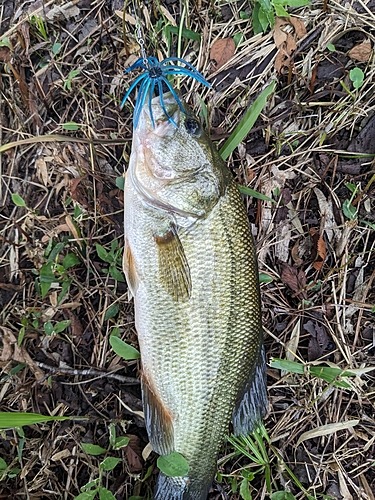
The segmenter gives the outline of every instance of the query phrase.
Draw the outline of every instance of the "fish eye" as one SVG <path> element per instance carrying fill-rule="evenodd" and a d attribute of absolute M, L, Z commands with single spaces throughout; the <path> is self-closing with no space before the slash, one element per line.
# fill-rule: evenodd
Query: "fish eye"
<path fill-rule="evenodd" d="M 184 124 L 187 131 L 190 135 L 195 136 L 199 136 L 201 132 L 201 125 L 198 121 L 194 119 L 189 118 L 187 119 L 186 119 Z"/>

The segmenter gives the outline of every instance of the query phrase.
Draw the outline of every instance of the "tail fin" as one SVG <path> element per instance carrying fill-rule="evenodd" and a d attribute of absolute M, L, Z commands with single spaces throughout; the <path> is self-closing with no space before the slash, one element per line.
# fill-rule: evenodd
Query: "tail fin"
<path fill-rule="evenodd" d="M 156 490 L 154 497 L 154 500 L 206 500 L 213 479 L 191 479 L 188 477 L 170 477 L 166 476 L 162 473 L 160 473 L 158 478 Z"/>

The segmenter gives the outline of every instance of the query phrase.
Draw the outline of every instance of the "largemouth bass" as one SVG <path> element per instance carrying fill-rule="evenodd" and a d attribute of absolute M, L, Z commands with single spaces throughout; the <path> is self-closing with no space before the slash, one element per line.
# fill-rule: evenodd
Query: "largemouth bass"
<path fill-rule="evenodd" d="M 152 449 L 162 456 L 177 451 L 187 459 L 190 469 L 187 477 L 168 477 L 160 473 L 154 498 L 158 500 L 206 500 L 215 472 L 218 453 L 231 420 L 235 435 L 245 435 L 255 427 L 264 414 L 267 403 L 265 383 L 265 360 L 262 335 L 260 299 L 256 257 L 245 208 L 234 179 L 198 121 L 184 104 L 189 114 L 182 113 L 174 98 L 168 93 L 163 96 L 165 109 L 175 124 L 166 117 L 157 96 L 151 102 L 154 124 L 151 119 L 148 103 L 142 109 L 137 127 L 134 131 L 131 157 L 125 183 L 125 235 L 124 268 L 130 292 L 134 296 L 136 329 L 138 334 L 142 365 L 142 391 L 146 426 Z"/>

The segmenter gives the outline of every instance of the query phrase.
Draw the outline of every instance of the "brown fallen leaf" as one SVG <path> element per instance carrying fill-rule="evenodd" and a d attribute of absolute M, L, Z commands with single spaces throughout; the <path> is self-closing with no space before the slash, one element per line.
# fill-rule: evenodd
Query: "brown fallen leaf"
<path fill-rule="evenodd" d="M 3 351 L 1 357 L 1 361 L 7 361 L 11 359 L 20 363 L 25 363 L 34 375 L 37 381 L 44 379 L 44 373 L 35 363 L 27 352 L 25 346 L 17 346 L 17 340 L 13 332 L 8 328 L 0 326 L 0 335 L 2 339 L 3 345 Z"/>
<path fill-rule="evenodd" d="M 50 231 L 43 236 L 41 240 L 43 244 L 44 243 L 48 243 L 48 242 L 52 236 L 56 236 L 60 234 L 62 232 L 70 232 L 70 227 L 66 224 L 59 224 L 58 226 L 54 227 L 52 231 Z"/>
<path fill-rule="evenodd" d="M 306 299 L 307 297 L 306 291 L 304 289 L 306 285 L 306 276 L 304 270 L 299 270 L 291 266 L 287 263 L 283 262 L 282 265 L 281 277 L 281 281 L 287 285 L 295 294 L 299 299 Z"/>
<path fill-rule="evenodd" d="M 301 267 L 302 263 L 303 265 L 303 261 L 299 256 L 299 241 L 297 240 L 293 247 L 291 251 L 291 255 L 294 262 L 294 266 L 297 267 Z"/>
<path fill-rule="evenodd" d="M 285 18 L 277 17 L 276 17 L 275 21 L 273 37 L 276 47 L 278 48 L 284 44 L 286 42 L 287 38 L 287 33 L 281 29 L 289 24 L 286 20 Z"/>
<path fill-rule="evenodd" d="M 232 38 L 222 38 L 224 39 L 219 39 L 215 41 L 212 45 L 210 52 L 210 59 L 215 61 L 216 63 L 214 67 L 215 71 L 221 67 L 232 58 L 235 52 L 236 45 Z"/>
<path fill-rule="evenodd" d="M 317 271 L 321 270 L 325 260 L 327 251 L 326 250 L 326 246 L 322 236 L 318 233 L 316 229 L 312 228 L 309 230 L 313 240 L 313 257 L 314 261 L 313 266 Z"/>
<path fill-rule="evenodd" d="M 311 336 L 309 341 L 308 352 L 308 360 L 313 361 L 322 357 L 328 346 L 330 342 L 330 339 L 324 326 L 322 326 L 316 321 L 309 320 L 309 321 L 305 323 L 303 327 Z"/>
<path fill-rule="evenodd" d="M 143 467 L 142 454 L 142 449 L 141 442 L 138 436 L 130 434 L 125 435 L 130 439 L 129 444 L 126 446 L 125 451 L 128 463 L 129 471 L 132 473 L 136 473 L 142 471 Z"/>
<path fill-rule="evenodd" d="M 42 158 L 41 157 L 36 159 L 35 163 L 35 167 L 37 172 L 37 176 L 40 182 L 42 182 L 44 186 L 48 186 L 50 183 L 49 175 L 46 161 Z"/>
<path fill-rule="evenodd" d="M 292 17 L 288 18 L 280 17 L 276 17 L 273 34 L 274 41 L 277 48 L 279 49 L 275 59 L 275 68 L 279 73 L 283 72 L 284 67 L 290 67 L 290 60 L 297 47 L 296 41 L 306 35 L 306 29 L 303 22 L 300 19 Z M 294 35 L 284 30 L 285 26 L 291 26 L 294 30 Z"/>
<path fill-rule="evenodd" d="M 296 35 L 297 38 L 300 39 L 304 37 L 307 33 L 307 31 L 304 23 L 299 18 L 292 16 L 291 15 L 288 19 L 290 23 L 294 27 Z"/>
<path fill-rule="evenodd" d="M 80 320 L 78 319 L 80 318 L 69 309 L 64 309 L 63 312 L 64 318 L 69 320 L 71 321 L 70 326 L 72 334 L 70 335 L 74 338 L 78 337 L 82 337 L 84 333 L 84 329 Z"/>
<path fill-rule="evenodd" d="M 372 47 L 370 40 L 366 40 L 351 49 L 348 53 L 349 57 L 352 59 L 362 62 L 367 62 L 370 58 L 373 52 Z"/>
<path fill-rule="evenodd" d="M 286 35 L 286 40 L 280 47 L 275 59 L 275 68 L 278 72 L 282 72 L 283 68 L 290 66 L 290 61 L 291 57 L 296 49 L 296 43 L 293 37 L 288 32 Z"/>
<path fill-rule="evenodd" d="M 10 62 L 12 58 L 11 51 L 9 48 L 10 47 L 2 46 L 0 48 L 0 61 L 5 63 L 9 63 Z"/>
<path fill-rule="evenodd" d="M 80 177 L 71 179 L 70 184 L 71 197 L 72 197 L 74 201 L 76 201 L 86 207 L 89 206 L 89 205 L 86 194 L 86 187 L 81 185 L 82 181 L 86 180 L 87 179 L 87 175 L 82 176 L 84 177 Z"/>

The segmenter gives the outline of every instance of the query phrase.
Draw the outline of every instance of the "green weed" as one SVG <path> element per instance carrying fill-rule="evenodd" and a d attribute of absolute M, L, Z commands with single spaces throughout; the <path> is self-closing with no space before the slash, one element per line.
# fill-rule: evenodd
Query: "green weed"
<path fill-rule="evenodd" d="M 277 358 L 272 358 L 270 365 L 273 368 L 301 375 L 310 374 L 310 375 L 321 379 L 337 387 L 347 389 L 351 389 L 352 387 L 349 383 L 344 380 L 341 380 L 341 377 L 351 377 L 356 376 L 356 373 L 352 371 L 348 371 L 333 367 L 318 365 L 306 365 L 294 361 L 290 361 Z"/>
<path fill-rule="evenodd" d="M 8 478 L 10 479 L 16 477 L 19 472 L 21 472 L 21 469 L 16 467 L 12 467 L 12 466 L 7 464 L 4 459 L 0 458 L 0 482 L 5 480 Z"/>
<path fill-rule="evenodd" d="M 64 82 L 63 89 L 69 91 L 69 93 L 72 89 L 72 84 L 74 79 L 80 74 L 80 70 L 74 70 L 70 71 L 67 78 Z"/>
<path fill-rule="evenodd" d="M 363 85 L 364 79 L 364 73 L 360 68 L 356 67 L 349 71 L 349 77 L 353 84 L 353 87 L 357 90 Z"/>
<path fill-rule="evenodd" d="M 116 326 L 112 331 L 109 341 L 112 348 L 116 354 L 126 360 L 131 360 L 140 358 L 140 354 L 139 351 L 123 341 L 119 337 L 119 330 Z"/>
<path fill-rule="evenodd" d="M 60 295 L 59 293 L 57 301 L 59 305 L 66 295 L 73 280 L 69 276 L 69 269 L 80 263 L 81 261 L 75 253 L 69 253 L 61 259 L 59 257 L 61 252 L 69 243 L 69 237 L 64 237 L 62 241 L 56 242 L 51 238 L 44 254 L 46 261 L 39 270 L 34 270 L 34 274 L 38 275 L 35 281 L 35 287 L 39 295 L 43 298 L 47 295 L 51 288 L 61 287 Z"/>
<path fill-rule="evenodd" d="M 45 41 L 49 41 L 49 37 L 47 33 L 46 23 L 45 25 L 43 18 L 37 15 L 32 15 L 30 19 L 30 25 L 35 28 L 37 34 Z"/>
<path fill-rule="evenodd" d="M 46 335 L 51 336 L 52 334 L 56 334 L 64 332 L 71 322 L 70 320 L 64 320 L 54 324 L 50 321 L 44 323 L 44 327 L 43 327 L 46 334 Z"/>
<path fill-rule="evenodd" d="M 359 188 L 355 185 L 351 183 L 346 183 L 345 185 L 349 190 L 351 192 L 351 196 L 349 199 L 345 199 L 345 200 L 342 207 L 344 215 L 350 220 L 356 220 L 357 218 L 357 210 L 352 204 L 353 201 Z"/>
<path fill-rule="evenodd" d="M 252 492 L 256 490 L 251 483 L 255 477 L 260 475 L 264 476 L 266 489 L 272 500 L 295 500 L 295 496 L 290 492 L 282 490 L 278 490 L 276 481 L 272 476 L 273 469 L 283 470 L 288 479 L 291 480 L 299 491 L 303 492 L 308 500 L 316 500 L 313 496 L 309 494 L 284 461 L 278 451 L 272 444 L 264 425 L 262 423 L 251 435 L 238 437 L 232 436 L 228 437 L 228 441 L 234 448 L 235 454 L 247 458 L 251 463 L 244 465 L 240 471 L 240 477 L 231 475 L 222 475 L 219 480 L 223 477 L 227 477 L 234 494 L 239 488 L 239 494 L 243 500 L 252 500 Z"/>
<path fill-rule="evenodd" d="M 112 278 L 116 280 L 121 282 L 125 282 L 125 278 L 120 270 L 122 266 L 122 257 L 123 247 L 119 248 L 118 240 L 114 240 L 111 244 L 110 251 L 108 251 L 102 246 L 96 243 L 96 250 L 98 255 L 101 260 L 109 264 L 109 268 L 104 268 L 101 270 L 105 273 L 109 273 Z"/>
<path fill-rule="evenodd" d="M 98 477 L 90 481 L 85 485 L 81 487 L 81 493 L 73 499 L 76 500 L 93 500 L 98 495 L 100 500 L 115 500 L 114 495 L 106 488 L 102 484 L 104 473 L 111 471 L 118 465 L 121 459 L 116 457 L 108 456 L 99 462 L 99 472 Z M 128 445 L 130 440 L 127 436 L 122 435 L 118 436 L 116 434 L 115 424 L 111 423 L 109 425 L 109 443 L 107 449 L 94 444 L 85 443 L 81 443 L 82 450 L 89 455 L 94 456 L 106 455 L 111 450 L 116 451 Z"/>
<path fill-rule="evenodd" d="M 185 458 L 180 453 L 176 452 L 172 452 L 171 454 L 163 456 L 159 456 L 157 460 L 157 465 L 160 470 L 166 475 L 171 477 L 186 476 L 189 471 L 189 465 Z"/>

